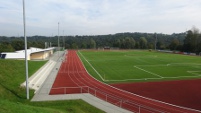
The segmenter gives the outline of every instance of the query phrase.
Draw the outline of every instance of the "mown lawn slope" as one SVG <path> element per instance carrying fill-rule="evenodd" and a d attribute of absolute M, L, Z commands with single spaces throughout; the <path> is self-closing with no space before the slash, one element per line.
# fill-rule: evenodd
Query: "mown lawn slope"
<path fill-rule="evenodd" d="M 18 60 L 0 60 L 0 113 L 94 113 L 94 112 L 98 113 L 103 112 L 98 109 L 88 104 L 81 100 L 66 101 L 62 101 L 42 102 L 29 102 L 31 101 L 26 99 L 26 89 L 20 87 L 20 84 L 25 81 L 25 65 L 24 61 Z M 35 72 L 43 65 L 47 62 L 45 61 L 29 61 L 29 75 L 31 75 Z M 30 98 L 32 98 L 34 94 L 33 92 L 35 91 L 31 90 L 30 91 Z"/>

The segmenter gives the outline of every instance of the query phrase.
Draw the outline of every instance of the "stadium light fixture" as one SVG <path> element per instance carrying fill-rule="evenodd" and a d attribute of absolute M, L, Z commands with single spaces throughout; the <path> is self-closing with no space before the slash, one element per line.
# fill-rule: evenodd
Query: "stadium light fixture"
<path fill-rule="evenodd" d="M 27 99 L 29 99 L 29 88 L 28 84 L 29 86 L 28 79 L 28 67 L 27 54 L 27 43 L 26 30 L 26 24 L 25 11 L 25 0 L 23 0 L 23 17 L 24 31 L 24 36 L 25 50 L 25 63 L 26 69 L 25 67 L 26 77 L 26 87 Z"/>

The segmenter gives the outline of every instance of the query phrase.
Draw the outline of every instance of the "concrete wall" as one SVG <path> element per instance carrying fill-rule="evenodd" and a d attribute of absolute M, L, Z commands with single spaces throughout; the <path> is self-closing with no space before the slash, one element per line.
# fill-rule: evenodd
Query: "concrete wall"
<path fill-rule="evenodd" d="M 54 48 L 41 49 L 39 48 L 32 48 L 28 50 L 27 53 L 27 60 L 43 60 L 48 58 L 53 54 Z M 24 52 L 26 51 L 22 50 L 21 51 L 11 52 L 4 52 L 0 54 L 0 58 L 7 59 L 18 59 L 20 60 L 25 59 L 25 54 Z"/>
<path fill-rule="evenodd" d="M 30 55 L 30 59 L 33 60 L 43 60 L 44 59 L 43 56 L 44 52 L 39 52 L 37 53 L 31 53 Z"/>
<path fill-rule="evenodd" d="M 31 53 L 30 56 L 30 60 L 43 60 L 50 57 L 53 53 L 53 50 L 47 50 L 49 51 L 44 51 L 35 53 Z"/>

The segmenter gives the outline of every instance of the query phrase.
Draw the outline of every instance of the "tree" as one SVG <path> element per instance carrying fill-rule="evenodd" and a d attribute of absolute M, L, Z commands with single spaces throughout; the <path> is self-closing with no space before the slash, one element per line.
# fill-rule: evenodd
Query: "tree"
<path fill-rule="evenodd" d="M 169 46 L 170 50 L 178 50 L 179 42 L 179 40 L 175 38 L 176 39 L 172 40 L 171 44 Z"/>
<path fill-rule="evenodd" d="M 113 47 L 117 47 L 120 48 L 121 47 L 121 43 L 120 39 L 119 39 L 115 40 L 115 42 L 113 43 Z"/>
<path fill-rule="evenodd" d="M 140 47 L 140 46 L 139 42 L 136 42 L 135 47 L 137 49 L 141 48 Z"/>
<path fill-rule="evenodd" d="M 197 50 L 198 48 L 198 39 L 200 34 L 199 33 L 199 29 L 195 27 L 192 28 L 193 33 L 192 42 L 191 41 L 192 48 L 193 50 L 191 51 L 196 52 L 199 50 Z"/>
<path fill-rule="evenodd" d="M 24 48 L 24 41 L 20 40 L 13 40 L 11 43 L 11 44 L 15 50 L 23 50 Z"/>
<path fill-rule="evenodd" d="M 90 45 L 89 43 L 91 49 L 95 49 L 96 47 L 96 43 L 91 37 L 90 41 Z"/>
<path fill-rule="evenodd" d="M 152 49 L 151 48 L 155 47 L 155 40 L 156 38 L 154 33 L 142 33 L 136 32 L 132 33 L 126 32 L 128 33 L 120 33 L 105 35 L 82 36 L 66 36 L 65 39 L 66 45 L 65 43 L 66 48 L 71 48 L 73 43 L 76 43 L 77 47 L 80 48 L 88 48 L 86 49 L 101 47 L 107 46 L 114 47 L 118 47 L 121 49 L 131 49 L 136 48 L 138 49 L 143 48 L 141 49 L 148 48 Z M 157 33 L 157 41 L 161 43 L 156 44 L 158 45 L 158 49 L 168 48 L 171 43 L 175 38 L 179 40 L 181 46 L 183 44 L 185 37 L 186 39 L 185 41 L 187 41 L 187 35 L 186 33 L 174 33 L 170 35 Z M 58 37 L 56 36 L 49 37 L 41 36 L 30 36 L 32 37 L 28 37 L 28 47 L 33 47 L 44 48 L 45 42 L 51 42 L 52 46 L 53 47 L 57 47 L 58 41 Z M 24 49 L 24 39 L 23 37 L 10 37 L 0 36 L 0 42 L 7 42 L 11 44 L 16 50 Z M 200 47 L 200 34 L 198 35 L 196 39 L 198 41 L 194 41 L 194 51 L 198 51 Z M 188 44 L 188 43 L 184 43 L 186 44 L 181 48 L 188 48 L 192 46 L 193 48 L 193 45 L 189 41 L 190 46 L 184 46 Z M 141 37 L 145 37 L 146 41 L 143 41 Z M 194 30 L 191 29 L 192 33 L 195 33 L 192 31 L 196 31 L 196 29 Z M 61 44 L 62 40 L 60 40 Z M 192 48 L 191 50 L 188 51 L 192 51 Z M 20 41 L 22 42 L 17 42 Z"/>
<path fill-rule="evenodd" d="M 75 43 L 74 42 L 71 46 L 72 49 L 78 49 L 78 45 Z"/>
<path fill-rule="evenodd" d="M 145 37 L 141 37 L 139 42 L 141 50 L 142 49 L 146 49 L 147 47 L 147 41 Z"/>
<path fill-rule="evenodd" d="M 81 48 L 84 49 L 88 48 L 87 47 L 87 44 L 84 42 L 82 42 Z"/>
<path fill-rule="evenodd" d="M 192 39 L 191 38 L 193 37 L 193 33 L 190 29 L 188 32 L 187 30 L 187 34 L 184 41 L 183 50 L 187 52 L 188 52 L 192 51 L 192 47 L 191 42 Z"/>
<path fill-rule="evenodd" d="M 154 49 L 154 43 L 148 43 L 148 48 L 150 49 Z"/>
<path fill-rule="evenodd" d="M 4 42 L 0 44 L 0 53 L 3 52 L 13 52 L 14 50 L 14 49 L 11 45 L 11 44 L 7 42 Z"/>
<path fill-rule="evenodd" d="M 125 39 L 125 49 L 133 49 L 135 46 L 135 40 L 133 38 L 127 37 Z"/>
<path fill-rule="evenodd" d="M 65 48 L 70 49 L 70 44 L 65 44 Z"/>
<path fill-rule="evenodd" d="M 201 50 L 201 35 L 199 35 L 197 42 L 197 46 L 196 49 L 197 47 L 197 52 L 195 53 L 200 54 Z"/>
<path fill-rule="evenodd" d="M 135 43 L 136 43 L 134 39 L 132 38 L 130 38 L 130 43 L 131 49 L 134 49 L 135 47 Z"/>
<path fill-rule="evenodd" d="M 183 50 L 189 52 L 199 53 L 200 52 L 199 48 L 201 41 L 201 37 L 199 31 L 200 30 L 195 27 L 194 26 L 191 30 L 187 31 L 187 34 L 184 40 Z"/>
<path fill-rule="evenodd" d="M 122 49 L 126 49 L 126 43 L 125 39 L 122 39 L 121 42 L 121 47 Z"/>

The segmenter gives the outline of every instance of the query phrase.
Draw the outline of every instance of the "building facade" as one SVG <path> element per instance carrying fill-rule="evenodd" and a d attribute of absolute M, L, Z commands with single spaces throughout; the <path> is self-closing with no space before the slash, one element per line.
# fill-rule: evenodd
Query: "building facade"
<path fill-rule="evenodd" d="M 54 47 L 44 49 L 32 47 L 29 49 L 27 49 L 27 60 L 44 60 L 48 58 L 53 54 L 55 49 Z M 19 50 L 21 51 L 10 52 L 6 52 L 0 53 L 0 58 L 3 59 L 17 59 L 21 60 L 25 59 L 25 50 Z"/>

